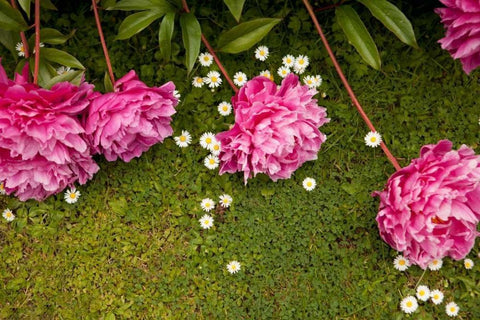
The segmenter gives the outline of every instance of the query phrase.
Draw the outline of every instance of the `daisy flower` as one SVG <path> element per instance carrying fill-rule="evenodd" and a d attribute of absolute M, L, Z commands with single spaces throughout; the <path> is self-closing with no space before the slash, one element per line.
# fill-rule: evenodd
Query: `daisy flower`
<path fill-rule="evenodd" d="M 215 207 L 215 203 L 212 199 L 208 198 L 206 198 L 201 201 L 201 207 L 204 211 L 208 212 L 214 208 Z"/>
<path fill-rule="evenodd" d="M 6 194 L 5 185 L 4 187 L 4 183 L 3 180 L 0 184 L 0 193 L 1 195 L 5 195 Z"/>
<path fill-rule="evenodd" d="M 13 221 L 15 218 L 15 216 L 11 210 L 7 208 L 3 211 L 2 216 L 5 217 L 3 218 L 9 222 Z"/>
<path fill-rule="evenodd" d="M 267 59 L 269 55 L 269 51 L 268 47 L 264 46 L 259 46 L 255 51 L 255 58 L 261 61 L 265 61 Z"/>
<path fill-rule="evenodd" d="M 18 56 L 23 57 L 25 56 L 25 49 L 22 42 L 18 42 L 15 47 L 16 51 L 18 52 Z"/>
<path fill-rule="evenodd" d="M 194 77 L 192 81 L 192 85 L 197 88 L 199 88 L 203 87 L 204 83 L 204 79 L 201 77 L 195 76 L 197 77 Z"/>
<path fill-rule="evenodd" d="M 305 76 L 303 79 L 304 84 L 308 86 L 310 88 L 315 88 L 316 86 L 316 80 L 314 76 L 307 75 L 309 76 Z"/>
<path fill-rule="evenodd" d="M 428 287 L 424 285 L 419 285 L 416 291 L 416 296 L 419 300 L 423 301 L 427 301 L 430 297 L 430 291 Z"/>
<path fill-rule="evenodd" d="M 315 80 L 315 87 L 320 87 L 323 82 L 323 80 L 321 76 L 320 75 L 316 75 L 314 76 Z"/>
<path fill-rule="evenodd" d="M 209 67 L 213 62 L 213 57 L 210 53 L 206 52 L 201 54 L 200 54 L 198 59 L 199 59 L 200 64 L 205 67 Z"/>
<path fill-rule="evenodd" d="M 394 260 L 394 268 L 400 271 L 404 271 L 408 269 L 408 268 L 411 264 L 407 258 L 406 258 L 402 255 L 398 255 Z"/>
<path fill-rule="evenodd" d="M 436 289 L 436 290 L 431 291 L 430 297 L 431 297 L 432 302 L 436 305 L 437 305 L 443 302 L 444 296 L 443 292 L 440 292 L 442 291 Z"/>
<path fill-rule="evenodd" d="M 234 261 L 229 262 L 227 265 L 227 271 L 232 274 L 234 274 L 241 270 L 241 264 L 237 261 L 234 260 Z"/>
<path fill-rule="evenodd" d="M 259 73 L 261 74 L 258 75 L 271 79 L 269 80 L 273 80 L 273 78 L 269 70 L 265 70 Z"/>
<path fill-rule="evenodd" d="M 222 101 L 218 106 L 218 112 L 223 116 L 227 116 L 231 113 L 232 109 L 232 105 L 229 103 L 225 101 Z"/>
<path fill-rule="evenodd" d="M 209 229 L 213 226 L 213 222 L 214 220 L 210 215 L 206 215 L 206 214 L 200 219 L 199 220 L 200 224 L 203 229 Z"/>
<path fill-rule="evenodd" d="M 56 71 L 58 75 L 62 75 L 67 73 L 71 71 L 71 68 L 70 67 L 60 66 L 60 67 L 56 69 Z"/>
<path fill-rule="evenodd" d="M 312 191 L 315 187 L 316 186 L 316 182 L 315 179 L 308 177 L 303 180 L 303 185 L 304 189 L 308 191 Z"/>
<path fill-rule="evenodd" d="M 182 132 L 180 136 L 178 136 L 174 137 L 175 142 L 180 148 L 186 147 L 190 144 L 192 139 L 190 134 L 188 131 L 182 130 Z"/>
<path fill-rule="evenodd" d="M 291 72 L 289 68 L 285 66 L 282 66 L 278 68 L 277 73 L 281 78 L 284 78 Z"/>
<path fill-rule="evenodd" d="M 74 188 L 67 190 L 64 194 L 64 198 L 67 203 L 72 204 L 77 202 L 79 197 L 81 196 L 81 193 L 77 190 Z"/>
<path fill-rule="evenodd" d="M 220 199 L 220 203 L 222 207 L 226 208 L 230 206 L 233 200 L 231 196 L 227 194 L 224 194 L 219 197 Z"/>
<path fill-rule="evenodd" d="M 377 132 L 370 131 L 364 138 L 365 144 L 368 146 L 373 148 L 379 146 L 382 141 L 382 139 L 381 135 Z"/>
<path fill-rule="evenodd" d="M 180 102 L 181 95 L 178 90 L 174 90 L 173 95 L 177 100 L 178 98 L 178 102 Z"/>
<path fill-rule="evenodd" d="M 220 73 L 216 71 L 210 71 L 207 75 L 207 76 L 204 80 L 209 86 L 211 88 L 215 88 L 220 86 L 222 82 L 222 80 L 220 76 Z"/>
<path fill-rule="evenodd" d="M 428 264 L 428 268 L 433 271 L 437 271 L 441 268 L 443 264 L 443 260 L 441 259 L 435 259 Z"/>
<path fill-rule="evenodd" d="M 283 65 L 288 68 L 293 67 L 295 63 L 295 57 L 291 55 L 287 55 L 283 57 L 282 60 Z"/>
<path fill-rule="evenodd" d="M 451 302 L 446 305 L 446 312 L 448 316 L 453 317 L 458 315 L 459 309 L 458 305 L 454 302 Z"/>
<path fill-rule="evenodd" d="M 204 160 L 204 164 L 208 169 L 212 170 L 218 167 L 219 165 L 219 158 L 216 156 L 212 154 L 209 154 Z"/>
<path fill-rule="evenodd" d="M 469 270 L 473 268 L 474 264 L 474 263 L 470 258 L 469 260 L 468 258 L 464 260 L 464 265 L 467 270 Z"/>
<path fill-rule="evenodd" d="M 211 145 L 216 141 L 215 135 L 211 132 L 207 132 L 203 134 L 202 135 L 200 138 L 200 144 L 203 148 L 208 149 L 210 149 Z"/>
<path fill-rule="evenodd" d="M 245 73 L 241 72 L 236 72 L 234 76 L 234 84 L 241 87 L 242 86 L 248 81 L 248 79 Z"/>
<path fill-rule="evenodd" d="M 407 296 L 401 301 L 400 306 L 403 312 L 408 314 L 412 313 L 417 310 L 418 306 L 418 303 L 415 297 L 411 296 Z"/>
<path fill-rule="evenodd" d="M 301 55 L 295 59 L 294 67 L 294 71 L 299 74 L 302 74 L 308 66 L 309 64 L 309 59 L 307 56 Z"/>
<path fill-rule="evenodd" d="M 211 151 L 212 155 L 217 156 L 220 154 L 221 150 L 221 144 L 220 142 L 216 140 L 210 147 L 209 150 Z"/>

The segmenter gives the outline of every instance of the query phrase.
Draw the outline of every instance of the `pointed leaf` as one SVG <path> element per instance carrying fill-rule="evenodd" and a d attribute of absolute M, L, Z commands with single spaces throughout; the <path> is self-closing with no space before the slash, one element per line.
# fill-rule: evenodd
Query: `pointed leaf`
<path fill-rule="evenodd" d="M 418 47 L 412 25 L 406 16 L 393 4 L 385 0 L 356 0 L 368 8 L 374 17 L 380 21 L 404 43 L 417 49 Z"/>
<path fill-rule="evenodd" d="M 167 61 L 170 59 L 171 53 L 171 41 L 174 29 L 175 12 L 171 12 L 166 14 L 163 19 L 160 25 L 159 32 L 159 42 L 160 52 L 163 59 Z"/>
<path fill-rule="evenodd" d="M 199 53 L 200 49 L 201 37 L 201 28 L 199 23 L 195 16 L 191 13 L 183 13 L 180 17 L 180 23 L 182 30 L 182 37 L 184 45 L 186 52 L 186 64 L 188 72 L 192 70 Z"/>
<path fill-rule="evenodd" d="M 281 21 L 281 19 L 269 18 L 261 18 L 242 23 L 223 33 L 219 37 L 218 43 L 219 51 L 230 53 L 238 53 L 247 50 L 264 38 L 273 27 Z"/>
<path fill-rule="evenodd" d="M 375 69 L 379 70 L 381 66 L 380 56 L 376 46 L 371 36 L 355 10 L 350 5 L 343 5 L 336 8 L 335 14 L 336 14 L 337 21 L 343 30 L 351 44 L 355 47 L 358 52 L 367 63 Z"/>
<path fill-rule="evenodd" d="M 28 26 L 24 20 L 20 12 L 9 5 L 6 0 L 0 0 L 0 29 L 19 32 L 28 29 Z"/>
<path fill-rule="evenodd" d="M 240 20 L 241 15 L 245 0 L 224 0 L 224 2 L 227 6 L 237 22 Z"/>
<path fill-rule="evenodd" d="M 40 53 L 41 58 L 46 60 L 52 62 L 65 66 L 70 67 L 77 69 L 85 69 L 85 67 L 74 57 L 67 52 L 52 48 L 41 48 Z"/>
<path fill-rule="evenodd" d="M 57 10 L 57 9 L 53 3 L 49 0 L 41 0 L 40 2 L 40 6 L 43 8 L 51 10 Z"/>
<path fill-rule="evenodd" d="M 149 11 L 144 11 L 132 14 L 125 18 L 120 25 L 118 34 L 115 40 L 120 40 L 127 39 L 138 33 L 147 27 L 155 20 L 163 16 L 163 14 L 152 10 L 147 10 Z"/>
<path fill-rule="evenodd" d="M 150 10 L 153 4 L 150 0 L 123 0 L 118 2 L 112 7 L 108 7 L 107 10 L 121 10 L 125 11 L 138 10 Z"/>
<path fill-rule="evenodd" d="M 29 19 L 30 17 L 30 12 L 31 4 L 31 0 L 18 0 L 20 6 L 26 14 Z"/>
<path fill-rule="evenodd" d="M 49 28 L 42 28 L 40 32 L 40 38 L 42 42 L 49 44 L 62 44 L 64 43 L 73 36 L 76 30 L 73 30 L 70 34 L 66 35 L 64 35 L 59 31 L 55 29 Z M 32 35 L 32 38 L 34 38 L 34 35 Z"/>
<path fill-rule="evenodd" d="M 84 71 L 82 70 L 79 70 L 75 71 L 70 71 L 53 77 L 42 85 L 42 87 L 49 89 L 54 85 L 60 82 L 71 82 L 73 81 L 80 76 L 83 75 Z"/>
<path fill-rule="evenodd" d="M 114 86 L 112 82 L 108 73 L 109 72 L 105 72 L 104 81 L 105 92 L 113 92 L 114 90 Z"/>
<path fill-rule="evenodd" d="M 18 40 L 18 33 L 17 33 L 13 31 L 8 31 L 0 29 L 0 43 L 6 47 L 12 54 L 15 58 L 16 59 L 18 55 L 18 54 L 15 48 L 16 43 Z"/>

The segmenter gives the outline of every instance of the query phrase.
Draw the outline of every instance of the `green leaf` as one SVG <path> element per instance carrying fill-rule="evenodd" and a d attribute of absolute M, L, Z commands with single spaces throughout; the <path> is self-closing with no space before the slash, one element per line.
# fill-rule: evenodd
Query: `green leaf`
<path fill-rule="evenodd" d="M 148 11 L 144 11 L 132 14 L 125 18 L 120 25 L 118 34 L 115 40 L 120 40 L 127 39 L 138 33 L 147 27 L 155 20 L 164 15 L 156 11 L 150 10 Z"/>
<path fill-rule="evenodd" d="M 12 54 L 15 58 L 16 59 L 18 55 L 18 54 L 15 48 L 16 43 L 18 40 L 18 35 L 16 32 L 12 31 L 8 31 L 0 29 L 0 43 L 6 47 Z"/>
<path fill-rule="evenodd" d="M 240 20 L 241 15 L 245 0 L 224 0 L 224 2 L 227 6 L 237 22 Z"/>
<path fill-rule="evenodd" d="M 49 0 L 41 0 L 40 2 L 40 6 L 43 8 L 51 10 L 57 10 L 56 6 Z"/>
<path fill-rule="evenodd" d="M 114 87 L 109 75 L 108 72 L 105 72 L 104 79 L 104 83 L 105 91 L 108 92 L 112 92 L 114 91 Z"/>
<path fill-rule="evenodd" d="M 186 49 L 186 64 L 188 72 L 192 70 L 199 53 L 200 49 L 201 37 L 201 28 L 199 23 L 195 16 L 191 13 L 185 13 L 180 16 L 180 23 L 182 30 L 182 37 L 185 49 Z"/>
<path fill-rule="evenodd" d="M 335 14 L 338 22 L 346 35 L 350 43 L 355 47 L 358 52 L 367 63 L 375 69 L 379 70 L 381 66 L 380 56 L 376 46 L 371 36 L 355 10 L 350 5 L 344 5 L 336 8 Z"/>
<path fill-rule="evenodd" d="M 65 66 L 71 67 L 77 69 L 85 69 L 85 67 L 74 57 L 68 53 L 64 51 L 52 48 L 40 48 L 40 57 L 46 60 L 52 62 Z"/>
<path fill-rule="evenodd" d="M 171 41 L 174 29 L 175 12 L 171 12 L 166 14 L 163 19 L 160 25 L 159 32 L 159 44 L 161 56 L 164 60 L 169 61 L 171 54 Z"/>
<path fill-rule="evenodd" d="M 44 59 L 41 55 L 40 59 L 38 77 L 38 84 L 42 87 L 43 87 L 53 78 L 56 73 L 55 68 L 48 63 L 46 59 Z M 32 80 L 33 78 L 35 62 L 35 56 L 31 56 L 29 59 L 29 65 L 30 71 L 32 75 Z M 43 50 L 41 50 L 42 54 Z"/>
<path fill-rule="evenodd" d="M 125 11 L 138 10 L 149 10 L 151 9 L 153 5 L 151 1 L 149 0 L 123 0 L 118 2 L 112 7 L 108 7 L 107 10 L 121 10 Z"/>
<path fill-rule="evenodd" d="M 374 17 L 380 21 L 404 43 L 417 49 L 418 47 L 412 25 L 406 16 L 393 4 L 385 0 L 356 0 L 368 8 Z"/>
<path fill-rule="evenodd" d="M 0 29 L 19 32 L 28 29 L 28 26 L 24 20 L 20 12 L 9 5 L 6 0 L 0 0 Z"/>
<path fill-rule="evenodd" d="M 70 71 L 54 77 L 44 83 L 42 87 L 49 89 L 54 85 L 57 83 L 62 82 L 70 82 L 82 75 L 83 75 L 84 71 L 82 70 L 79 70 L 75 71 Z"/>
<path fill-rule="evenodd" d="M 64 35 L 59 31 L 55 29 L 49 28 L 42 28 L 40 32 L 40 38 L 42 42 L 50 44 L 61 44 L 65 43 L 68 39 L 72 37 L 75 32 L 75 30 L 73 30 L 70 34 L 66 35 Z M 31 36 L 34 37 L 34 35 Z"/>
<path fill-rule="evenodd" d="M 29 19 L 30 17 L 30 12 L 31 4 L 31 0 L 18 0 L 20 6 L 26 14 Z"/>
<path fill-rule="evenodd" d="M 238 53 L 247 50 L 264 38 L 273 27 L 281 21 L 281 19 L 269 18 L 261 18 L 242 23 L 223 33 L 219 37 L 218 43 L 219 51 L 230 53 Z"/>

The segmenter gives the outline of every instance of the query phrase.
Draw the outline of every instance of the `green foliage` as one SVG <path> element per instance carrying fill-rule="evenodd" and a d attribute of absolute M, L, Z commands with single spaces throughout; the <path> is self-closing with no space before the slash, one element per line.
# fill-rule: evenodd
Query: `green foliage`
<path fill-rule="evenodd" d="M 201 37 L 201 28 L 199 23 L 196 17 L 191 13 L 183 13 L 180 17 L 180 23 L 182 30 L 182 38 L 184 46 L 186 50 L 185 57 L 185 64 L 189 73 L 192 71 L 193 67 L 198 56 L 200 51 Z"/>
<path fill-rule="evenodd" d="M 227 6 L 237 22 L 239 22 L 244 4 L 245 2 L 245 0 L 224 0 L 224 2 Z"/>
<path fill-rule="evenodd" d="M 0 28 L 9 31 L 17 31 L 17 32 L 26 30 L 28 27 L 24 20 L 19 11 L 11 7 L 11 5 L 5 0 L 0 0 Z"/>
<path fill-rule="evenodd" d="M 166 61 L 169 61 L 171 56 L 172 39 L 174 28 L 175 14 L 176 13 L 172 12 L 165 15 L 161 23 L 159 30 L 159 44 L 161 57 Z"/>

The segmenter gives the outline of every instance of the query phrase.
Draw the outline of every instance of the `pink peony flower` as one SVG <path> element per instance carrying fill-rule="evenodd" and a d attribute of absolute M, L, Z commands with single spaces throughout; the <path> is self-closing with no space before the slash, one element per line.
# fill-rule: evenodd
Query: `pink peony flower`
<path fill-rule="evenodd" d="M 435 11 L 440 17 L 446 29 L 446 33 L 445 37 L 439 40 L 443 49 L 448 50 L 454 59 L 460 59 L 464 70 L 468 74 L 474 69 L 480 65 L 480 1 L 476 0 L 439 0 L 448 8 L 437 8 Z"/>
<path fill-rule="evenodd" d="M 449 256 L 456 260 L 462 259 L 470 252 L 479 233 L 476 229 L 480 218 L 480 156 L 475 155 L 473 150 L 463 144 L 458 151 L 452 150 L 452 143 L 446 139 L 435 145 L 425 145 L 420 152 L 420 158 L 413 159 L 411 164 L 393 174 L 388 181 L 384 191 L 374 193 L 380 197 L 380 209 L 376 218 L 381 236 L 390 246 L 399 251 L 413 263 L 425 269 L 432 260 Z"/>
<path fill-rule="evenodd" d="M 283 80 L 279 89 L 274 82 L 263 76 L 256 77 L 246 83 L 232 99 L 235 115 L 235 124 L 230 130 L 219 133 L 216 137 L 221 143 L 221 152 L 219 156 L 221 162 L 220 173 L 243 171 L 245 184 L 252 175 L 259 173 L 266 173 L 273 180 L 289 178 L 294 171 L 307 161 L 316 159 L 319 149 L 327 137 L 317 129 L 330 120 L 326 116 L 326 109 L 317 105 L 317 100 L 312 98 L 316 91 L 300 84 L 297 75 L 290 74 Z"/>
<path fill-rule="evenodd" d="M 170 123 L 171 117 L 175 112 L 174 107 L 178 104 L 178 100 L 174 97 L 175 84 L 169 82 L 160 87 L 154 87 L 150 88 L 140 81 L 133 70 L 116 82 L 115 87 L 115 92 L 108 93 L 94 99 L 88 110 L 88 116 L 85 120 L 85 128 L 92 147 L 96 153 L 102 153 L 108 161 L 114 161 L 119 157 L 128 163 L 133 158 L 139 156 L 153 145 L 162 141 L 173 133 Z"/>
<path fill-rule="evenodd" d="M 99 168 L 91 158 L 90 149 L 83 136 L 84 130 L 77 115 L 84 111 L 93 95 L 93 85 L 86 83 L 76 86 L 68 82 L 58 83 L 49 90 L 41 88 L 34 84 L 27 81 L 28 75 L 28 66 L 26 66 L 22 76 L 17 74 L 14 81 L 8 79 L 2 66 L 0 65 L 0 180 L 4 182 L 6 193 L 15 193 L 18 198 L 23 201 L 31 198 L 41 200 L 64 189 L 67 185 L 71 185 L 77 180 L 82 184 L 92 177 Z"/>

